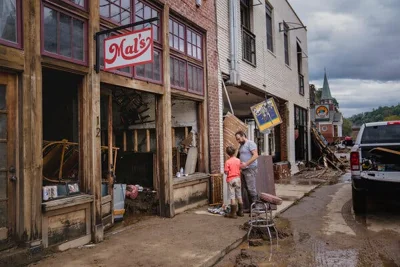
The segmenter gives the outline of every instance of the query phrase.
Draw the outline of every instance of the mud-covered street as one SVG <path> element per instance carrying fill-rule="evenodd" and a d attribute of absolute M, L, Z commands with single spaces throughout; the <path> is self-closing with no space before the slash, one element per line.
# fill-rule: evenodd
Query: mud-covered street
<path fill-rule="evenodd" d="M 364 216 L 355 216 L 352 210 L 350 176 L 344 175 L 336 185 L 324 185 L 319 188 L 282 214 L 277 220 L 278 230 L 286 237 L 279 240 L 278 246 L 275 239 L 272 247 L 266 242 L 263 246 L 249 247 L 246 242 L 225 257 L 217 266 L 221 267 L 226 266 L 400 266 L 400 220 L 399 197 L 394 195 L 374 196 L 368 205 L 368 213 Z M 393 200 L 389 203 L 387 199 Z"/>

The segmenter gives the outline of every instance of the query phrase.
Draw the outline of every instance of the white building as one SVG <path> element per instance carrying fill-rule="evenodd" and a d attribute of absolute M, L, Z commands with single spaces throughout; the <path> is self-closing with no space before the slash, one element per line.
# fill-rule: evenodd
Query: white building
<path fill-rule="evenodd" d="M 292 172 L 297 172 L 296 161 L 308 159 L 310 154 L 309 115 L 309 88 L 307 50 L 307 31 L 304 25 L 291 6 L 288 1 L 282 0 L 220 0 L 216 1 L 217 9 L 217 28 L 219 57 L 221 76 L 221 115 L 230 111 L 229 99 L 235 115 L 249 124 L 249 137 L 259 143 L 259 149 L 262 153 L 273 155 L 275 161 L 290 161 L 292 168 Z M 283 122 L 280 126 L 274 127 L 270 134 L 262 134 L 256 129 L 250 107 L 272 96 L 278 106 Z M 226 98 L 225 85 L 230 99 Z"/>

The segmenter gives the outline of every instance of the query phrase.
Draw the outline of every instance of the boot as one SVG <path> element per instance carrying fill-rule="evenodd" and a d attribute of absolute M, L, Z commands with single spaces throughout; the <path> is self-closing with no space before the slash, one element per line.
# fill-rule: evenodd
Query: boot
<path fill-rule="evenodd" d="M 225 217 L 230 218 L 237 219 L 237 205 L 231 205 L 231 209 L 230 213 L 225 215 Z"/>
<path fill-rule="evenodd" d="M 244 217 L 243 207 L 243 203 L 239 203 L 238 206 L 237 216 L 242 217 Z"/>

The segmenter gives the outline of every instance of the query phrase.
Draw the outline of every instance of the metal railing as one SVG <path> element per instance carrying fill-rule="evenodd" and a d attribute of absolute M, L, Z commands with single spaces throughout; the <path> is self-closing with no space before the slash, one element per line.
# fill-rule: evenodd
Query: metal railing
<path fill-rule="evenodd" d="M 256 65 L 256 36 L 246 28 L 242 27 L 242 44 L 243 60 L 254 66 Z"/>

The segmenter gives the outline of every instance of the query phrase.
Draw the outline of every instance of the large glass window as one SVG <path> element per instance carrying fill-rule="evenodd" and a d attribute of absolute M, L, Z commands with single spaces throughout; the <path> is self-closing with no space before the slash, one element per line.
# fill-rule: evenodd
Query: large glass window
<path fill-rule="evenodd" d="M 0 42 L 6 44 L 19 47 L 21 43 L 20 16 L 20 1 L 14 0 L 1 0 L 0 3 Z"/>
<path fill-rule="evenodd" d="M 43 12 L 43 38 L 42 38 L 44 54 L 78 62 L 86 62 L 85 50 L 86 42 L 85 43 L 86 29 L 86 23 L 83 21 L 67 14 L 58 11 L 52 8 L 45 6 Z"/>
<path fill-rule="evenodd" d="M 118 24 L 125 25 L 130 23 L 131 21 L 131 1 L 129 0 L 100 0 L 100 15 Z"/>
<path fill-rule="evenodd" d="M 161 80 L 162 74 L 162 63 L 161 61 L 162 55 L 161 51 L 154 49 L 153 63 L 143 64 L 145 65 L 139 65 L 135 66 L 135 76 L 145 80 L 157 82 L 155 83 L 161 83 L 162 79 Z"/>
<path fill-rule="evenodd" d="M 85 8 L 86 8 L 86 0 L 63 0 L 65 1 L 73 4 L 80 7 Z M 89 3 L 90 0 L 88 0 Z"/>

